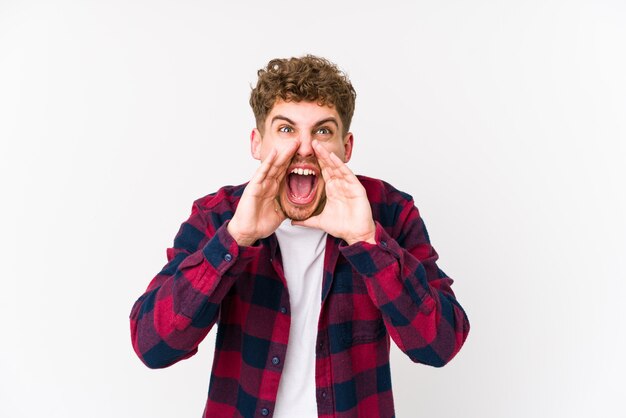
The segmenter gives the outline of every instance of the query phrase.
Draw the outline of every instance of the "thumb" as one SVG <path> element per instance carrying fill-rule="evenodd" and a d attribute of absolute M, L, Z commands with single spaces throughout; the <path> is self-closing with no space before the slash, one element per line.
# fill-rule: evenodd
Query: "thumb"
<path fill-rule="evenodd" d="M 321 227 L 320 217 L 321 216 L 317 215 L 301 221 L 298 221 L 292 220 L 292 225 L 301 226 L 318 229 L 324 229 L 322 228 Z"/>

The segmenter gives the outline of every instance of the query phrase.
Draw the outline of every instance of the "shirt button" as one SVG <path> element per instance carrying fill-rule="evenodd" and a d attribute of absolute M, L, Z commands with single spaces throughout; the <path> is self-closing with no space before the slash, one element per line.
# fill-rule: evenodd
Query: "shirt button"
<path fill-rule="evenodd" d="M 268 416 L 270 411 L 266 408 L 262 408 L 261 410 L 261 414 L 264 416 Z"/>
<path fill-rule="evenodd" d="M 278 365 L 280 363 L 280 359 L 277 357 L 273 357 L 272 360 L 272 364 L 274 365 Z"/>
<path fill-rule="evenodd" d="M 228 253 L 226 253 L 223 258 L 226 262 L 230 262 L 232 259 L 232 255 Z"/>
<path fill-rule="evenodd" d="M 388 245 L 386 241 L 381 241 L 381 246 L 385 247 L 389 246 Z"/>
<path fill-rule="evenodd" d="M 285 314 L 287 313 L 287 311 L 286 307 L 280 307 L 280 313 Z"/>
<path fill-rule="evenodd" d="M 324 400 L 327 396 L 327 393 L 324 391 L 322 393 L 321 391 L 321 396 Z"/>

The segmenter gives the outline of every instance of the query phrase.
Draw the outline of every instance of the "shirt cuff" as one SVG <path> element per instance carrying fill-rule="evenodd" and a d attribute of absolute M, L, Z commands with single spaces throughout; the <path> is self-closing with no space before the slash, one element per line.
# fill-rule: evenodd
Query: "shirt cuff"
<path fill-rule="evenodd" d="M 397 263 L 401 256 L 401 249 L 399 245 L 386 231 L 378 222 L 375 222 L 376 226 L 375 237 L 376 244 L 371 244 L 363 241 L 348 245 L 343 242 L 340 244 L 339 249 L 357 271 L 361 274 L 367 276 L 373 276 L 393 263 Z"/>
<path fill-rule="evenodd" d="M 239 246 L 227 229 L 228 221 L 216 230 L 215 234 L 205 245 L 202 250 L 205 258 L 218 274 L 222 276 L 226 274 L 235 275 L 242 273 L 249 262 L 260 254 L 261 249 L 260 245 L 244 247 Z"/>

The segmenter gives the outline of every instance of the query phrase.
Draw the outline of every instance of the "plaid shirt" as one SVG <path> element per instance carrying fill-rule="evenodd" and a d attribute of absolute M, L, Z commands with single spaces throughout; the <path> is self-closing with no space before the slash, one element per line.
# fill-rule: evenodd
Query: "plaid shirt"
<path fill-rule="evenodd" d="M 134 349 L 143 362 L 150 368 L 166 367 L 193 355 L 213 325 L 218 322 L 214 360 L 204 417 L 272 417 L 289 337 L 290 305 L 277 239 L 274 234 L 248 247 L 239 247 L 225 227 L 232 217 L 245 185 L 226 187 L 195 202 L 189 219 L 183 223 L 171 248 L 167 252 L 168 262 L 135 304 L 131 313 L 131 334 Z M 431 245 L 423 222 L 411 197 L 379 180 L 358 176 L 367 192 L 376 225 L 376 245 L 362 242 L 349 246 L 342 240 L 328 235 L 325 255 L 320 314 L 316 345 L 316 397 L 319 417 L 393 417 L 394 413 L 389 362 L 390 337 L 413 361 L 438 367 L 443 366 L 460 350 L 469 330 L 469 321 L 450 288 L 452 281 L 434 264 L 438 257 Z"/>

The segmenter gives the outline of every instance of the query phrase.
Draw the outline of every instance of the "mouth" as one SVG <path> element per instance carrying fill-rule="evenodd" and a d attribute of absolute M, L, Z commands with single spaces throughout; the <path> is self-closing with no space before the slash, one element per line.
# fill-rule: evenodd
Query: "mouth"
<path fill-rule="evenodd" d="M 316 196 L 316 192 L 318 183 L 318 174 L 316 170 L 310 167 L 295 167 L 286 175 L 287 197 L 291 204 L 299 206 L 307 205 L 313 202 Z"/>

